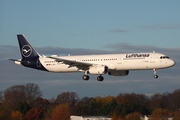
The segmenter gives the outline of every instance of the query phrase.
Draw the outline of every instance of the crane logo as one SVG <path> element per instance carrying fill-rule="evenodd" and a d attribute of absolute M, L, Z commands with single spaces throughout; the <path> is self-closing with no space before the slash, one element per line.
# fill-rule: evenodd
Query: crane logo
<path fill-rule="evenodd" d="M 25 57 L 29 57 L 32 53 L 32 48 L 28 45 L 24 45 L 22 48 L 22 55 Z"/>

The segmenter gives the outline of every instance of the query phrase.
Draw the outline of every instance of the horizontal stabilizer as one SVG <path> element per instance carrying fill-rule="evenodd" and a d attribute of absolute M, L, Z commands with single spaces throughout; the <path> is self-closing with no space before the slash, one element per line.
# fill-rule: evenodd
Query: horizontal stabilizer
<path fill-rule="evenodd" d="M 22 63 L 21 59 L 16 60 L 18 59 L 7 59 L 13 61 L 14 61 L 15 64 L 22 65 Z"/>
<path fill-rule="evenodd" d="M 7 59 L 13 61 L 17 61 L 21 62 L 21 59 L 16 60 L 18 59 Z"/>

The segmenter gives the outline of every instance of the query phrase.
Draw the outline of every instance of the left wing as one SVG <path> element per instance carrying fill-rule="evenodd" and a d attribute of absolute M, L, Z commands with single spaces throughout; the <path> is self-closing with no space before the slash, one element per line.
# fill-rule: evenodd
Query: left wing
<path fill-rule="evenodd" d="M 65 64 L 70 66 L 68 67 L 77 67 L 79 69 L 84 70 L 88 70 L 90 66 L 93 66 L 95 64 L 82 62 L 70 60 L 59 58 L 53 57 L 49 56 L 51 57 L 47 57 L 50 58 L 54 59 L 58 62 L 64 63 Z"/>

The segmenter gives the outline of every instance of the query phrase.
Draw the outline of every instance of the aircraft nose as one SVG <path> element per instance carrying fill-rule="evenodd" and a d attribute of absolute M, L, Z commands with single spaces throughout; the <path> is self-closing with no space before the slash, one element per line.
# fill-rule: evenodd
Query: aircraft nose
<path fill-rule="evenodd" d="M 174 66 L 176 64 L 174 60 L 170 60 L 169 64 L 170 66 Z"/>

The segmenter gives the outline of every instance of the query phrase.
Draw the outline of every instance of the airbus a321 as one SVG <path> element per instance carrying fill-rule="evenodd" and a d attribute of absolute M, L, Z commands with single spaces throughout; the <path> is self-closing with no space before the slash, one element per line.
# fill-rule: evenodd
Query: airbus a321
<path fill-rule="evenodd" d="M 54 55 L 48 56 L 40 55 L 33 47 L 28 41 L 24 35 L 20 34 L 17 37 L 19 43 L 20 51 L 22 58 L 17 60 L 13 59 L 8 59 L 15 62 L 15 64 L 21 65 L 27 67 L 45 71 L 52 72 L 57 72 L 61 73 L 66 72 L 84 72 L 84 74 L 82 78 L 84 80 L 89 80 L 89 74 L 91 74 L 98 75 L 97 79 L 98 81 L 102 81 L 105 79 L 102 75 L 106 74 L 114 76 L 127 76 L 131 70 L 153 70 L 154 72 L 154 78 L 158 78 L 157 72 L 155 72 L 159 69 L 163 69 L 171 67 L 175 65 L 175 62 L 167 56 L 163 54 L 159 53 L 151 52 L 153 53 L 138 53 L 116 54 L 109 54 L 93 55 L 89 55 L 69 56 L 71 55 L 66 56 L 62 56 Z"/>

